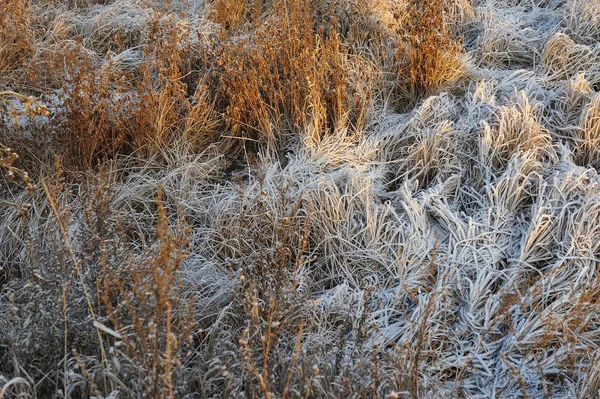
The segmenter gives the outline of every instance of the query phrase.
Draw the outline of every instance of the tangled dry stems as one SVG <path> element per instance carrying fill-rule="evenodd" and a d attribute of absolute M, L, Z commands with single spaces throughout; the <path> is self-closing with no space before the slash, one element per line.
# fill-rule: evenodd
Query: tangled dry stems
<path fill-rule="evenodd" d="M 309 1 L 110 1 L 64 2 L 20 0 L 2 3 L 0 18 L 0 184 L 0 397 L 401 397 L 596 397 L 598 393 L 600 223 L 598 55 L 598 1 L 395 1 L 377 0 Z"/>

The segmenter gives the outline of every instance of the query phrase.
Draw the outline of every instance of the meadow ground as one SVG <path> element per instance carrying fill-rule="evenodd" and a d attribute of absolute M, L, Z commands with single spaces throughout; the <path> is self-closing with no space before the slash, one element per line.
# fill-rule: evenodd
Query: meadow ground
<path fill-rule="evenodd" d="M 0 6 L 0 398 L 90 398 L 598 398 L 600 387 L 600 0 L 201 0 L 3 0 Z"/>

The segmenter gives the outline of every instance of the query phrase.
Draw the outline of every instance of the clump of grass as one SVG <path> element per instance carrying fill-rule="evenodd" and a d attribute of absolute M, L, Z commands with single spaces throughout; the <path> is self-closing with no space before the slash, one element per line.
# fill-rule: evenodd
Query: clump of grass
<path fill-rule="evenodd" d="M 310 367 L 302 357 L 301 351 L 307 314 L 301 298 L 309 299 L 308 292 L 298 292 L 303 279 L 302 272 L 310 260 L 307 254 L 309 247 L 308 215 L 302 215 L 302 198 L 290 198 L 282 189 L 279 205 L 284 212 L 279 220 L 273 220 L 274 245 L 261 245 L 265 237 L 257 235 L 250 237 L 259 250 L 248 254 L 244 261 L 238 263 L 241 282 L 239 286 L 239 314 L 244 316 L 238 338 L 241 373 L 253 394 L 269 397 L 288 397 L 299 387 L 307 397 L 315 394 L 315 383 L 319 381 L 319 373 Z M 262 223 L 257 220 L 248 225 L 259 227 Z M 260 202 L 256 205 L 260 209 L 265 205 Z M 238 391 L 238 387 L 232 387 L 234 391 Z"/>
<path fill-rule="evenodd" d="M 249 140 L 266 141 L 271 147 L 280 141 L 285 142 L 290 140 L 283 137 L 291 132 L 306 132 L 319 136 L 329 131 L 342 130 L 349 127 L 359 131 L 365 121 L 369 100 L 369 91 L 356 93 L 350 85 L 351 70 L 361 66 L 352 61 L 336 29 L 335 20 L 328 26 L 315 26 L 310 3 L 304 0 L 275 1 L 263 17 L 253 23 L 245 31 L 252 34 L 246 38 L 230 38 L 225 41 L 219 58 L 220 74 L 219 95 L 225 107 L 225 118 L 234 136 Z"/>
<path fill-rule="evenodd" d="M 499 107 L 497 117 L 492 126 L 485 122 L 483 124 L 482 149 L 482 155 L 486 156 L 496 168 L 504 166 L 513 155 L 532 151 L 538 157 L 545 157 L 554 158 L 555 154 L 552 144 L 552 139 L 548 130 L 543 127 L 539 121 L 541 109 L 539 104 L 532 104 L 524 92 L 520 92 L 515 95 L 515 105 Z"/>
<path fill-rule="evenodd" d="M 499 68 L 504 68 L 515 65 L 528 65 L 534 62 L 540 39 L 539 33 L 531 26 L 532 22 L 526 18 L 528 10 L 516 8 L 509 12 L 492 7 L 482 10 L 484 30 L 478 46 L 479 58 L 483 65 Z M 499 15 L 502 11 L 506 15 Z"/>
<path fill-rule="evenodd" d="M 6 173 L 6 178 L 12 181 L 18 180 L 26 185 L 26 190 L 31 194 L 35 188 L 27 172 L 15 166 L 15 163 L 19 158 L 18 154 L 14 152 L 11 148 L 6 147 L 0 143 L 0 170 Z M 3 204 L 7 204 L 5 202 L 0 199 Z"/>
<path fill-rule="evenodd" d="M 0 74 L 5 77 L 10 77 L 22 73 L 27 61 L 32 55 L 34 51 L 33 34 L 31 24 L 31 4 L 30 0 L 17 0 L 13 1 L 7 1 L 0 3 Z M 4 78 L 0 84 L 1 85 L 8 83 Z M 4 88 L 0 86 L 0 90 Z"/>
<path fill-rule="evenodd" d="M 102 159 L 111 158 L 120 153 L 136 153 L 140 156 L 151 156 L 178 140 L 185 140 L 199 148 L 210 144 L 214 138 L 213 130 L 218 124 L 217 116 L 210 102 L 204 85 L 195 85 L 194 89 L 183 80 L 190 70 L 190 37 L 191 33 L 187 26 L 159 14 L 149 21 L 148 31 L 142 48 L 144 59 L 134 72 L 122 68 L 111 57 L 99 66 L 92 61 L 75 63 L 71 79 L 66 82 L 66 89 L 63 95 L 64 104 L 58 128 L 55 135 L 65 156 L 65 163 L 80 169 L 95 167 Z"/>
<path fill-rule="evenodd" d="M 34 99 L 14 92 L 5 91 L 0 93 L 0 129 L 2 129 L 2 124 L 6 122 L 5 117 L 9 115 L 9 120 L 12 120 L 14 126 L 18 126 L 19 119 L 24 115 L 28 117 L 33 118 L 41 114 L 48 115 L 48 110 Z M 25 185 L 25 190 L 31 195 L 35 189 L 28 172 L 16 166 L 19 155 L 0 141 L 0 171 L 7 174 L 1 178 L 5 177 L 10 181 L 17 181 Z M 10 97 L 24 102 L 20 110 L 10 101 Z M 7 205 L 16 205 L 5 201 L 0 198 L 0 203 Z M 0 183 L 0 190 L 5 188 Z M 24 210 L 31 205 L 27 205 L 22 209 Z"/>
<path fill-rule="evenodd" d="M 579 120 L 582 112 L 589 103 L 592 98 L 594 92 L 586 78 L 584 73 L 579 73 L 564 83 L 562 87 L 557 90 L 558 97 L 551 103 L 550 118 L 549 120 L 555 129 L 572 138 L 575 136 L 575 127 L 579 124 Z"/>
<path fill-rule="evenodd" d="M 177 393 L 175 389 L 181 385 L 175 379 L 182 374 L 183 363 L 188 359 L 192 336 L 195 326 L 192 295 L 187 298 L 183 293 L 180 276 L 182 264 L 188 256 L 189 230 L 181 219 L 174 233 L 171 229 L 166 210 L 162 202 L 162 190 L 159 189 L 157 201 L 158 205 L 158 217 L 156 229 L 157 244 L 155 248 L 146 251 L 147 255 L 138 260 L 131 259 L 129 263 L 116 268 L 109 264 L 104 264 L 101 285 L 101 296 L 111 328 L 107 331 L 120 343 L 115 348 L 114 356 L 118 359 L 131 384 L 130 389 L 137 395 L 155 397 L 159 396 L 173 398 Z"/>
<path fill-rule="evenodd" d="M 581 1 L 583 0 L 569 0 L 567 9 L 569 14 L 567 22 L 569 33 L 575 36 L 580 43 L 590 45 L 596 44 L 600 38 L 600 2 L 597 0 Z"/>
<path fill-rule="evenodd" d="M 581 115 L 580 127 L 577 130 L 574 146 L 574 153 L 576 163 L 583 166 L 591 166 L 596 168 L 600 168 L 600 97 L 596 96 L 583 111 Z"/>
<path fill-rule="evenodd" d="M 441 1 L 432 1 L 408 0 L 405 10 L 406 14 L 398 31 L 398 42 L 397 57 L 399 61 L 398 72 L 399 76 L 398 87 L 404 98 L 413 101 L 437 93 L 450 85 L 464 74 L 464 64 L 461 56 L 462 50 L 460 42 L 452 38 L 448 22 L 448 3 Z"/>
<path fill-rule="evenodd" d="M 85 183 L 88 188 L 81 199 L 83 206 L 78 206 L 68 192 L 65 178 L 59 175 L 44 184 L 45 199 L 51 213 L 40 222 L 40 231 L 32 234 L 28 246 L 32 252 L 36 245 L 48 245 L 48 253 L 34 252 L 20 272 L 32 276 L 32 284 L 23 285 L 21 279 L 12 279 L 2 284 L 2 308 L 8 316 L 0 322 L 0 329 L 13 332 L 3 336 L 0 344 L 8 350 L 1 353 L 0 372 L 5 373 L 15 366 L 20 375 L 19 364 L 27 364 L 35 369 L 27 377 L 28 381 L 39 381 L 34 397 L 60 391 L 73 395 L 109 395 L 117 389 L 129 396 L 175 397 L 182 385 L 183 365 L 189 358 L 192 332 L 195 328 L 193 296 L 183 291 L 181 266 L 189 252 L 189 230 L 181 217 L 173 224 L 160 197 L 156 201 L 157 226 L 155 234 L 149 234 L 149 246 L 140 246 L 118 226 L 118 210 L 114 208 L 115 189 L 111 171 L 103 167 L 98 175 Z M 36 370 L 53 370 L 55 379 L 45 380 Z M 47 229 L 59 230 L 59 235 L 47 235 Z M 42 206 L 39 196 L 34 203 L 34 207 Z M 66 234 L 76 228 L 77 234 Z"/>
<path fill-rule="evenodd" d="M 549 80 L 553 82 L 570 79 L 574 77 L 579 73 L 584 72 L 587 80 L 594 86 L 600 83 L 600 71 L 598 64 L 600 57 L 598 50 L 584 44 L 577 44 L 567 35 L 563 33 L 556 33 L 546 44 L 542 57 L 542 68 L 547 74 Z"/>
<path fill-rule="evenodd" d="M 229 0 L 216 0 L 214 3 L 214 10 L 212 14 L 213 19 L 226 30 L 234 31 L 244 25 L 244 24 L 259 21 L 263 16 L 263 12 L 271 6 L 269 3 L 261 0 L 256 1 L 248 0 L 237 1 L 237 2 Z"/>

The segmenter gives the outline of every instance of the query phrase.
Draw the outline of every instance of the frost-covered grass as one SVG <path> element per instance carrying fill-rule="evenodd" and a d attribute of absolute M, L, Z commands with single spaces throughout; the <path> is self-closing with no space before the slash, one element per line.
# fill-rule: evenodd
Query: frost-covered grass
<path fill-rule="evenodd" d="M 436 2 L 410 0 L 270 1 L 117 0 L 99 1 L 17 0 L 0 5 L 0 194 L 0 398 L 90 397 L 275 398 L 449 398 L 594 398 L 600 395 L 600 130 L 600 0 L 449 0 L 443 17 Z"/>

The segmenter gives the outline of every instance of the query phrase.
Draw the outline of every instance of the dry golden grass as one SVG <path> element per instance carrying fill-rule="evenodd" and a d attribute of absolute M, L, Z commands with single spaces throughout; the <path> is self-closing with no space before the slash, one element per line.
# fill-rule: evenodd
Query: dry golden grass
<path fill-rule="evenodd" d="M 287 1 L 275 1 L 265 13 L 258 13 L 244 28 L 247 37 L 237 38 L 225 37 L 219 59 L 220 84 L 218 94 L 225 108 L 225 118 L 234 135 L 245 139 L 265 141 L 272 146 L 290 139 L 285 137 L 305 130 L 317 135 L 349 128 L 359 131 L 364 123 L 370 99 L 368 89 L 358 93 L 351 84 L 350 75 L 363 65 L 351 58 L 337 31 L 335 20 L 326 27 L 313 20 L 313 9 L 307 0 Z M 249 3 L 244 10 L 254 10 L 262 2 Z"/>
<path fill-rule="evenodd" d="M 600 262 L 600 113 L 596 5 L 577 1 L 288 0 L 14 0 L 0 4 L 0 399 L 57 397 L 286 398 L 594 397 L 599 387 L 600 313 L 598 266 Z"/>
<path fill-rule="evenodd" d="M 583 166 L 587 166 L 600 167 L 600 97 L 595 97 L 583 111 L 575 145 L 575 150 L 576 162 Z"/>
<path fill-rule="evenodd" d="M 372 24 L 378 18 L 369 11 L 366 3 L 351 3 L 350 12 L 333 4 L 304 1 L 242 2 L 219 0 L 212 5 L 210 17 L 222 27 L 216 46 L 183 20 L 177 20 L 162 11 L 151 17 L 147 9 L 118 2 L 104 6 L 94 5 L 89 14 L 96 22 L 90 27 L 68 13 L 37 25 L 40 31 L 46 30 L 43 42 L 33 55 L 33 36 L 21 35 L 17 39 L 4 35 L 15 66 L 28 60 L 27 76 L 19 76 L 16 86 L 55 87 L 59 89 L 58 100 L 61 104 L 46 134 L 52 134 L 68 169 L 79 170 L 93 167 L 103 160 L 121 154 L 153 155 L 180 138 L 201 149 L 221 139 L 226 148 L 265 142 L 274 149 L 295 141 L 298 132 L 307 132 L 314 140 L 328 132 L 351 130 L 359 133 L 369 119 L 374 100 L 383 101 L 390 93 L 376 87 L 389 80 L 390 56 L 395 53 L 388 43 L 397 42 L 397 82 L 403 101 L 411 101 L 440 90 L 462 73 L 458 46 L 450 37 L 440 6 L 406 7 L 411 13 L 394 32 Z M 14 23 L 29 27 L 30 12 L 41 10 L 27 2 L 15 2 L 6 13 Z M 378 39 L 365 43 L 370 50 L 364 51 L 359 26 L 373 30 Z M 201 64 L 210 74 L 197 74 L 195 56 L 202 57 Z M 146 26 L 142 29 L 127 16 L 145 18 Z M 230 129 L 227 134 L 217 134 L 215 130 L 224 124 Z M 344 20 L 338 23 L 337 14 Z"/>
<path fill-rule="evenodd" d="M 59 116 L 63 122 L 58 127 L 56 135 L 69 164 L 78 164 L 77 168 L 92 168 L 105 157 L 111 158 L 118 154 L 135 152 L 141 155 L 151 155 L 170 145 L 174 140 L 189 136 L 188 129 L 211 137 L 215 117 L 201 86 L 193 96 L 188 96 L 188 87 L 182 80 L 188 68 L 181 54 L 186 50 L 186 40 L 185 36 L 190 34 L 183 25 L 177 25 L 172 21 L 162 21 L 159 16 L 150 22 L 148 35 L 142 48 L 145 58 L 135 72 L 121 69 L 111 59 L 100 66 L 92 63 L 74 65 L 73 77 L 66 85 L 64 96 L 64 114 Z M 198 144 L 202 144 L 203 137 L 189 137 Z"/>
<path fill-rule="evenodd" d="M 400 90 L 410 103 L 417 99 L 438 93 L 462 76 L 464 65 L 461 56 L 462 49 L 460 43 L 452 38 L 448 23 L 449 15 L 449 4 L 443 1 L 428 1 L 412 0 L 407 2 L 404 10 L 406 14 L 402 18 L 398 31 L 399 40 L 397 56 L 400 61 L 398 72 Z"/>
<path fill-rule="evenodd" d="M 22 73 L 27 64 L 27 62 L 34 52 L 33 34 L 31 24 L 31 9 L 29 0 L 17 0 L 13 1 L 3 1 L 0 5 L 0 74 L 5 78 L 2 82 L 3 85 L 10 84 L 10 79 L 13 75 Z M 0 90 L 4 88 L 0 86 Z"/>

